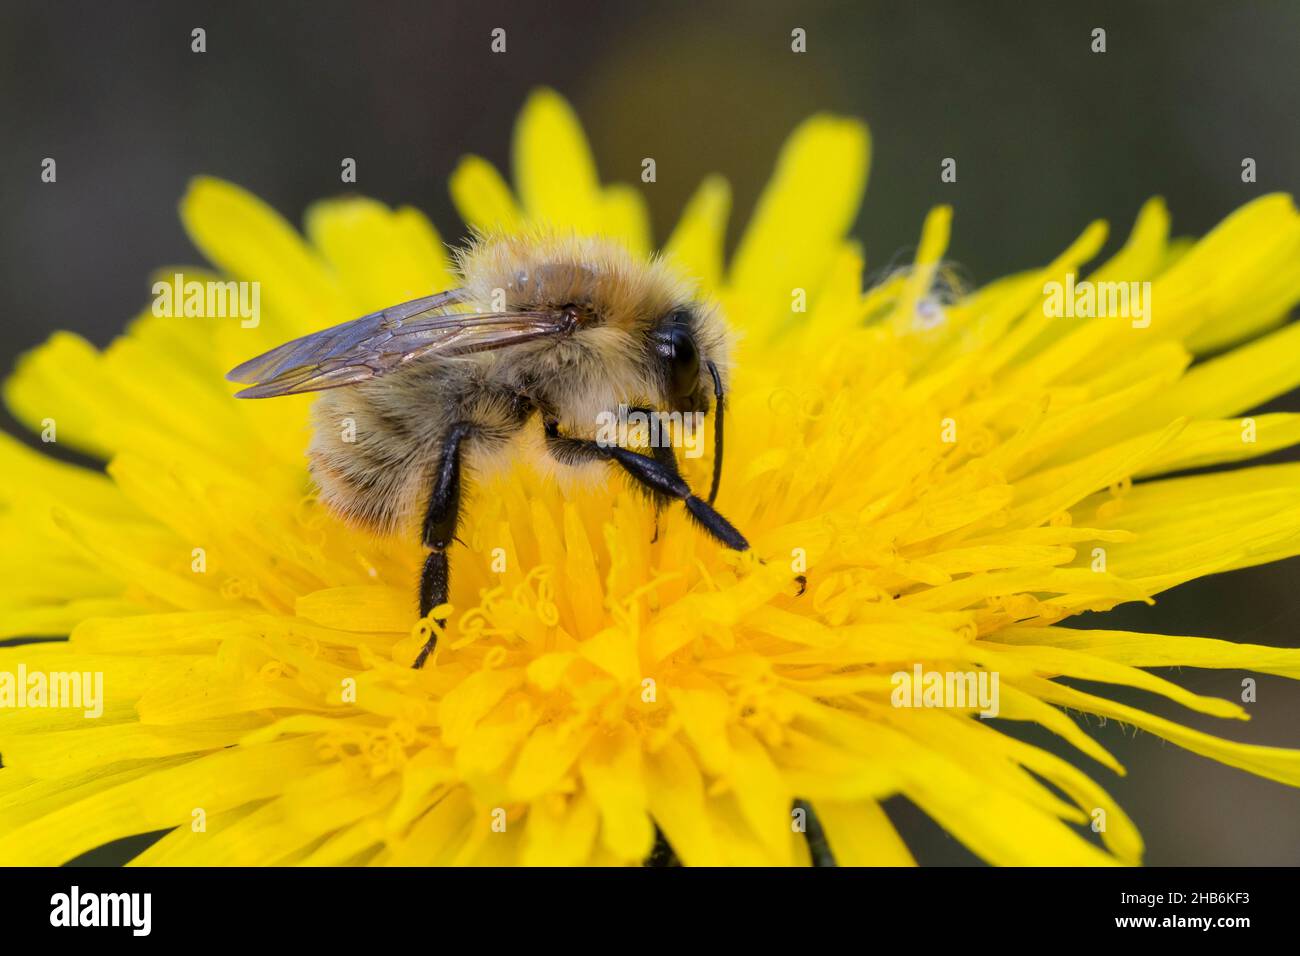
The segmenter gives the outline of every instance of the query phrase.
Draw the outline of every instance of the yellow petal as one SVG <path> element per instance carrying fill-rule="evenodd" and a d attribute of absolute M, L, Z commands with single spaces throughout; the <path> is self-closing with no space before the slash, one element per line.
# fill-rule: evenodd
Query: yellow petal
<path fill-rule="evenodd" d="M 600 195 L 598 206 L 602 235 L 620 240 L 637 256 L 649 255 L 652 240 L 650 232 L 649 211 L 643 194 L 631 186 L 616 184 L 605 189 Z"/>
<path fill-rule="evenodd" d="M 566 797 L 556 794 L 548 798 L 534 801 L 527 822 L 520 863 L 525 866 L 572 866 L 586 863 L 598 830 L 598 817 L 593 803 L 582 794 Z"/>
<path fill-rule="evenodd" d="M 729 284 L 745 291 L 747 300 L 768 317 L 789 316 L 793 289 L 817 290 L 839 243 L 853 220 L 866 182 L 869 159 L 869 139 L 865 127 L 855 121 L 820 115 L 799 125 L 782 149 L 774 175 L 761 197 L 738 248 L 730 273 Z"/>
<path fill-rule="evenodd" d="M 570 105 L 552 89 L 539 89 L 530 95 L 516 124 L 513 145 L 513 171 L 521 202 L 530 219 L 563 227 L 571 227 L 580 233 L 590 233 L 598 227 L 601 203 L 600 190 L 594 161 L 580 123 Z"/>
<path fill-rule="evenodd" d="M 478 156 L 466 156 L 461 161 L 450 178 L 450 190 L 453 202 L 465 223 L 473 228 L 489 233 L 513 229 L 518 225 L 522 217 L 507 183 L 494 166 Z"/>
<path fill-rule="evenodd" d="M 382 204 L 372 200 L 357 197 L 319 202 L 307 210 L 306 233 L 330 265 L 356 317 L 446 288 L 448 277 L 445 261 L 430 269 L 430 249 L 440 252 L 437 235 L 423 218 L 412 219 L 409 211 L 404 221 Z M 411 241 L 412 228 L 417 230 L 418 244 Z"/>
<path fill-rule="evenodd" d="M 665 245 L 665 255 L 676 263 L 684 273 L 696 279 L 705 290 L 712 290 L 718 288 L 723 268 L 723 247 L 731 198 L 728 182 L 720 176 L 711 176 L 704 180 L 689 201 L 677 225 Z"/>
<path fill-rule="evenodd" d="M 1138 667 L 1162 667 L 1181 666 L 1230 669 L 1246 669 L 1300 680 L 1300 649 L 1272 647 L 1199 637 L 1175 636 L 1103 629 L 1083 630 L 1055 626 L 1043 628 L 1003 628 L 996 636 L 1001 643 L 1047 645 L 1086 652 L 1090 656 Z"/>
<path fill-rule="evenodd" d="M 646 795 L 639 742 L 630 727 L 622 726 L 612 733 L 595 737 L 582 756 L 580 767 L 584 786 L 600 812 L 601 822 L 601 842 L 615 857 L 628 862 L 638 862 L 649 856 L 654 840 L 653 828 L 646 810 Z"/>
<path fill-rule="evenodd" d="M 181 219 L 192 240 L 208 259 L 237 280 L 261 282 L 261 299 L 284 319 L 286 329 L 296 328 L 300 334 L 350 319 L 341 305 L 337 284 L 323 263 L 310 251 L 287 222 L 257 197 L 233 184 L 206 176 L 194 179 L 180 205 Z"/>
<path fill-rule="evenodd" d="M 123 837 L 189 823 L 196 807 L 212 814 L 276 794 L 289 781 L 317 762 L 314 740 L 299 738 L 256 747 L 222 750 L 198 759 L 158 768 L 155 772 L 125 782 L 61 808 L 9 831 L 0 849 L 0 860 L 6 865 L 58 865 L 83 852 Z"/>
<path fill-rule="evenodd" d="M 818 801 L 813 808 L 824 829 L 828 845 L 837 865 L 853 867 L 874 866 L 915 866 L 916 862 L 894 827 L 877 802 L 844 803 L 832 801 Z"/>
<path fill-rule="evenodd" d="M 722 865 L 722 853 L 706 810 L 703 783 L 699 770 L 684 747 L 676 741 L 670 741 L 660 752 L 651 756 L 647 762 L 648 793 L 651 813 L 681 861 L 688 866 Z"/>

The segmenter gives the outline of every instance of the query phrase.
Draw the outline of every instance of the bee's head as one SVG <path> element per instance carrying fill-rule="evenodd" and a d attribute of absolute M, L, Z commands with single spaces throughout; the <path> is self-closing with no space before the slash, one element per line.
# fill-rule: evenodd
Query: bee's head
<path fill-rule="evenodd" d="M 670 410 L 685 412 L 703 412 L 709 410 L 716 389 L 710 365 L 714 371 L 726 358 L 719 353 L 722 347 L 721 340 L 712 327 L 711 315 L 697 303 L 676 307 L 666 314 L 650 333 L 651 347 L 661 380 L 663 405 Z"/>
<path fill-rule="evenodd" d="M 711 505 L 717 494 L 722 470 L 725 397 L 724 377 L 727 361 L 727 334 L 716 312 L 700 302 L 671 308 L 654 326 L 650 334 L 654 362 L 659 372 L 662 406 L 669 410 L 690 413 L 708 412 L 712 406 L 714 434 L 713 473 L 708 501 Z"/>
<path fill-rule="evenodd" d="M 573 334 L 536 346 L 567 385 L 564 395 L 566 407 L 602 410 L 621 401 L 648 402 L 665 411 L 707 412 L 714 406 L 719 388 L 724 385 L 728 356 L 728 333 L 715 308 L 697 298 L 690 283 L 665 260 L 635 256 L 619 243 L 595 237 L 582 237 L 541 228 L 479 239 L 459 256 L 470 298 L 484 311 L 559 311 L 572 316 Z"/>

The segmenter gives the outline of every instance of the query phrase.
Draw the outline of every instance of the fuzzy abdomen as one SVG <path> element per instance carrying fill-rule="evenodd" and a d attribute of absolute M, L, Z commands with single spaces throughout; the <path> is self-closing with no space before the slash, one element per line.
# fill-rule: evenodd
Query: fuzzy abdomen
<path fill-rule="evenodd" d="M 465 423 L 470 429 L 463 446 L 471 465 L 500 449 L 519 429 L 531 410 L 520 405 L 511 389 L 494 382 L 492 358 L 483 356 L 469 359 L 417 361 L 380 379 L 324 392 L 312 410 L 314 433 L 309 449 L 310 468 L 326 505 L 343 519 L 381 533 L 395 533 L 414 529 L 422 518 L 446 437 L 455 425 Z"/>
<path fill-rule="evenodd" d="M 420 490 L 427 484 L 436 455 L 437 441 L 430 443 L 412 442 L 402 422 L 385 414 L 367 391 L 359 387 L 324 392 L 312 410 L 314 433 L 309 449 L 310 471 L 320 489 L 322 502 L 345 521 L 382 533 L 392 533 L 413 523 Z"/>

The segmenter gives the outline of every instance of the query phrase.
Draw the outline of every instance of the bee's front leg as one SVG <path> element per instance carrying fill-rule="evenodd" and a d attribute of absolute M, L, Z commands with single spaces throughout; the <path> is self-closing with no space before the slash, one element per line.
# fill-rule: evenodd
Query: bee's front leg
<path fill-rule="evenodd" d="M 545 423 L 547 445 L 553 457 L 565 464 L 604 460 L 614 461 L 658 501 L 681 500 L 700 527 L 727 547 L 737 551 L 746 551 L 750 547 L 744 536 L 707 502 L 695 495 L 678 471 L 675 458 L 669 449 L 666 457 L 656 449 L 655 457 L 649 457 L 619 446 L 607 446 L 592 440 L 562 436 L 555 421 L 547 419 Z"/>
<path fill-rule="evenodd" d="M 424 545 L 431 550 L 426 558 L 420 579 L 419 592 L 420 617 L 426 617 L 435 608 L 447 602 L 449 597 L 449 563 L 446 551 L 455 538 L 459 520 L 460 502 L 462 443 L 471 430 L 468 424 L 460 423 L 451 428 L 443 444 L 442 454 L 435 471 L 433 486 L 423 525 L 422 538 Z M 421 669 L 435 647 L 440 633 L 445 627 L 445 620 L 436 620 L 434 629 L 412 665 L 416 669 Z"/>

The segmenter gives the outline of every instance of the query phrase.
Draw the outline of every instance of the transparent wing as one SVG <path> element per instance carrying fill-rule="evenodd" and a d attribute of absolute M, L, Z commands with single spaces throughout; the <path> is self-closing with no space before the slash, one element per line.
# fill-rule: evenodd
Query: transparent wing
<path fill-rule="evenodd" d="M 236 394 L 242 398 L 262 398 L 335 388 L 382 376 L 415 358 L 431 354 L 458 355 L 499 348 L 566 332 L 572 322 L 560 311 L 496 313 L 453 312 L 450 308 L 464 302 L 463 290 L 452 290 L 408 302 L 287 342 L 236 367 L 225 376 L 228 380 L 252 385 Z"/>

